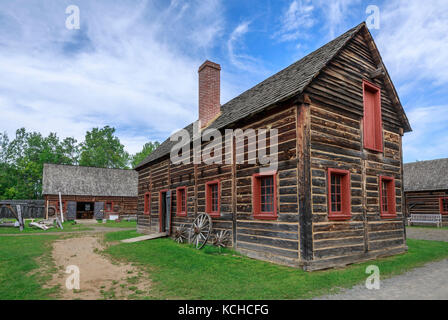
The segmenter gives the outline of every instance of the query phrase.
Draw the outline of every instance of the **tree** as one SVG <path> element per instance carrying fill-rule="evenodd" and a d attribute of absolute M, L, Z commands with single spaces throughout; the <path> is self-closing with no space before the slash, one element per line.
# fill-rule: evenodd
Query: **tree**
<path fill-rule="evenodd" d="M 42 197 L 42 175 L 44 163 L 67 164 L 76 164 L 79 154 L 77 142 L 74 138 L 66 138 L 61 142 L 55 133 L 51 133 L 46 137 L 36 132 L 28 132 L 23 128 L 16 130 L 16 137 L 10 142 L 6 133 L 0 135 L 0 198 L 5 199 L 38 199 Z"/>
<path fill-rule="evenodd" d="M 144 145 L 142 151 L 139 152 L 132 156 L 132 160 L 131 162 L 132 168 L 134 168 L 141 162 L 159 146 L 161 144 L 160 143 L 156 141 L 154 142 L 149 142 Z"/>
<path fill-rule="evenodd" d="M 104 128 L 94 128 L 86 133 L 85 140 L 81 145 L 80 149 L 81 151 L 80 156 L 79 165 L 106 168 L 128 168 L 130 157 L 128 153 L 124 150 L 124 146 L 120 142 L 119 138 L 114 135 L 115 129 L 106 125 Z"/>

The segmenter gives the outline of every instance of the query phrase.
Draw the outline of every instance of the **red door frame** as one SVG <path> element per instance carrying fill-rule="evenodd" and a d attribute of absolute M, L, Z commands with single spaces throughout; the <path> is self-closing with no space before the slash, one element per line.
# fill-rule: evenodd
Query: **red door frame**
<path fill-rule="evenodd" d="M 162 205 L 162 196 L 164 192 L 165 194 L 170 190 L 168 189 L 163 189 L 159 191 L 159 232 L 162 232 L 162 212 L 163 214 Z M 166 205 L 168 205 L 167 203 Z"/>

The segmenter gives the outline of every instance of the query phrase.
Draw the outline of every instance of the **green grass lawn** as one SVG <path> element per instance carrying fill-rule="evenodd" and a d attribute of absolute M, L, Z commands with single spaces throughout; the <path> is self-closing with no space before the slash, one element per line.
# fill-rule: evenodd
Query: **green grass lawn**
<path fill-rule="evenodd" d="M 135 228 L 135 230 L 137 225 L 136 221 L 119 221 L 121 222 L 111 221 L 109 220 L 105 223 L 99 222 L 99 226 L 104 227 L 126 228 Z"/>
<path fill-rule="evenodd" d="M 50 244 L 52 240 L 56 239 L 56 236 L 25 236 L 21 237 L 0 237 L 0 300 L 19 299 L 50 299 L 52 294 L 57 293 L 57 288 L 45 289 L 42 287 L 51 277 L 55 270 L 54 266 L 51 259 Z"/>
<path fill-rule="evenodd" d="M 311 272 L 306 272 L 299 269 L 282 266 L 255 260 L 242 256 L 230 250 L 223 250 L 220 254 L 215 247 L 207 247 L 199 251 L 192 248 L 187 245 L 180 245 L 167 238 L 128 244 L 120 244 L 109 247 L 106 252 L 115 258 L 139 264 L 147 269 L 153 282 L 151 298 L 158 299 L 306 299 L 333 292 L 337 292 L 338 288 L 347 288 L 362 282 L 369 276 L 364 271 L 369 264 L 376 264 L 380 269 L 381 277 L 387 277 L 405 272 L 428 262 L 448 258 L 448 245 L 443 242 L 416 240 L 408 240 L 409 249 L 408 253 L 365 263 L 352 265 L 342 269 Z M 126 231 L 108 235 L 110 241 L 135 236 L 134 231 Z"/>
<path fill-rule="evenodd" d="M 87 225 L 78 224 L 74 224 L 69 221 L 63 223 L 63 229 L 61 229 L 54 227 L 47 230 L 43 230 L 35 227 L 29 227 L 29 223 L 28 219 L 25 223 L 25 229 L 21 232 L 18 227 L 0 227 L 0 234 L 21 234 L 36 233 L 59 232 L 68 232 L 79 231 L 94 230 Z"/>

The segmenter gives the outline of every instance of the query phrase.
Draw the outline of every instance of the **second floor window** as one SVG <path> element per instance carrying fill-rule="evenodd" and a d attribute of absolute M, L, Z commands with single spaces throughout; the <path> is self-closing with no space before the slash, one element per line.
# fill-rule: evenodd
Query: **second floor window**
<path fill-rule="evenodd" d="M 364 113 L 363 123 L 364 131 L 364 148 L 375 151 L 379 152 L 383 151 L 382 121 L 381 102 L 381 90 L 376 86 L 364 80 L 363 85 Z"/>

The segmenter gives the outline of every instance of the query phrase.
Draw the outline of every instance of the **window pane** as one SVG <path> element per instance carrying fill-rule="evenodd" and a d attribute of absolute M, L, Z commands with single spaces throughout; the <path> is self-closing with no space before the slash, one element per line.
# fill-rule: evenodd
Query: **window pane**
<path fill-rule="evenodd" d="M 382 211 L 386 213 L 388 212 L 388 192 L 387 190 L 388 184 L 387 182 L 383 180 L 382 183 Z"/>
<path fill-rule="evenodd" d="M 261 207 L 261 212 L 270 213 L 274 212 L 274 183 L 273 176 L 270 176 L 266 177 L 261 177 L 260 180 L 260 188 L 261 186 L 260 195 L 261 199 L 260 203 Z"/>
<path fill-rule="evenodd" d="M 331 177 L 331 210 L 334 212 L 341 212 L 342 210 L 342 199 L 341 184 L 342 176 L 337 174 L 332 174 Z"/>

